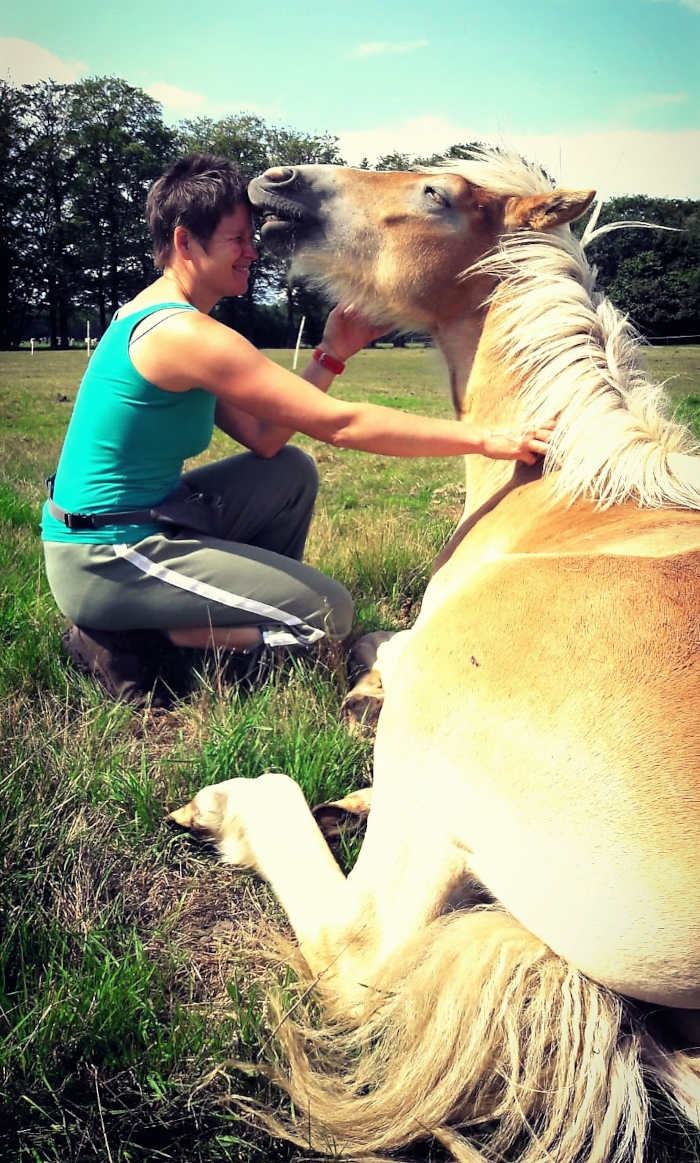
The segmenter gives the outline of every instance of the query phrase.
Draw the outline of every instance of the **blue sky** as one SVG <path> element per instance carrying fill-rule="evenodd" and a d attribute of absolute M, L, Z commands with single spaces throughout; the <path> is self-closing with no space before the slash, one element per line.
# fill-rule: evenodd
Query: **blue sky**
<path fill-rule="evenodd" d="M 339 136 L 343 154 L 350 163 L 394 149 L 413 153 L 438 151 L 457 141 L 479 138 L 517 147 L 539 161 L 567 185 L 595 186 L 607 193 L 635 192 L 700 199 L 700 0 L 431 0 L 354 1 L 343 5 L 268 0 L 264 5 L 177 6 L 162 0 L 123 0 L 119 6 L 88 6 L 71 1 L 25 0 L 0 21 L 0 74 L 18 83 L 46 76 L 69 81 L 84 75 L 114 74 L 140 86 L 163 102 L 166 120 L 247 110 L 306 131 L 329 131 Z"/>

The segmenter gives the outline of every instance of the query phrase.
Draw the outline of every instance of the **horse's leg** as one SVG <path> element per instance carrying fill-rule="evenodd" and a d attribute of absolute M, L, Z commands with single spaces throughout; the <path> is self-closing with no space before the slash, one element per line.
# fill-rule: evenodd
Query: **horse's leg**
<path fill-rule="evenodd" d="M 420 836 L 415 836 L 415 807 L 408 801 L 397 805 L 395 798 L 383 797 L 379 812 L 373 808 L 365 841 L 353 872 L 345 878 L 328 848 L 297 784 L 285 775 L 269 773 L 254 780 L 234 779 L 202 789 L 191 803 L 173 813 L 170 819 L 215 842 L 223 861 L 254 869 L 270 883 L 290 919 L 302 952 L 313 973 L 318 975 L 350 1004 L 365 994 L 363 983 L 391 953 L 437 914 L 455 883 L 464 873 L 463 856 L 448 843 L 447 835 L 434 836 L 430 822 L 420 819 Z"/>
<path fill-rule="evenodd" d="M 383 704 L 385 688 L 392 668 L 409 632 L 376 631 L 363 636 L 354 643 L 348 659 L 348 669 L 352 686 L 341 704 L 341 716 L 351 732 L 364 733 L 376 731 L 377 721 Z"/>
<path fill-rule="evenodd" d="M 301 945 L 312 947 L 317 936 L 319 914 L 337 916 L 341 909 L 345 879 L 323 838 L 307 806 L 299 786 L 287 776 L 280 773 L 267 773 L 255 779 L 232 779 L 202 788 L 190 803 L 170 814 L 169 819 L 214 843 L 223 862 L 254 870 L 270 882 L 286 911 Z"/>

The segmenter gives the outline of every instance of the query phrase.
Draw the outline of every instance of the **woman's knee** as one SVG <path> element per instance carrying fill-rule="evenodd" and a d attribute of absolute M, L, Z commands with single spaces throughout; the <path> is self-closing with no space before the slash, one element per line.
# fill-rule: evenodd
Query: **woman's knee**
<path fill-rule="evenodd" d="M 328 638 L 335 640 L 343 639 L 350 633 L 353 623 L 354 605 L 352 597 L 346 588 L 332 579 L 328 579 L 329 584 L 324 596 L 327 604 L 323 622 L 323 628 Z"/>
<path fill-rule="evenodd" d="M 299 447 L 292 445 L 285 445 L 268 463 L 278 469 L 300 488 L 307 492 L 315 498 L 319 485 L 319 476 L 317 467 L 313 459 Z"/>

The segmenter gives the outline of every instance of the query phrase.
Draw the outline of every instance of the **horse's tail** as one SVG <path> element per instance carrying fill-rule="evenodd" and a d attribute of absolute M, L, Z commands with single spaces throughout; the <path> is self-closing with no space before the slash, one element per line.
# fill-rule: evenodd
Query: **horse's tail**
<path fill-rule="evenodd" d="M 580 974 L 508 915 L 494 910 L 450 913 L 433 922 L 374 979 L 366 982 L 366 1004 L 350 1018 L 331 998 L 321 1027 L 310 1009 L 301 1013 L 309 982 L 300 982 L 301 995 L 286 1017 L 281 1009 L 274 1019 L 286 1067 L 274 1073 L 293 1100 L 296 1119 L 267 1124 L 302 1146 L 354 1158 L 378 1159 L 417 1140 L 435 1137 L 462 1163 L 481 1163 L 505 1156 L 526 1163 L 641 1163 L 648 1118 L 647 1080 L 658 1083 L 687 1117 L 699 1124 L 700 1059 L 662 1049 L 619 997 Z"/>

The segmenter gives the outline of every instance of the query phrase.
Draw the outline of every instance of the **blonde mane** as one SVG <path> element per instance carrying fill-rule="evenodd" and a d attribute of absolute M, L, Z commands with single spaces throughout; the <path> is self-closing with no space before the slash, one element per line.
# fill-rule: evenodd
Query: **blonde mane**
<path fill-rule="evenodd" d="M 581 244 L 566 225 L 547 232 L 522 231 L 502 236 L 497 250 L 464 273 L 464 278 L 477 271 L 495 276 L 499 282 L 492 296 L 488 321 L 489 339 L 511 373 L 520 381 L 521 421 L 525 427 L 559 415 L 559 422 L 545 462 L 545 472 L 558 471 L 557 490 L 572 500 L 583 494 L 594 498 L 602 508 L 632 498 L 645 507 L 673 506 L 700 509 L 700 461 L 697 446 L 686 429 L 668 418 L 663 386 L 652 381 L 640 361 L 642 341 L 628 320 L 605 296 L 595 290 L 596 269 L 587 262 L 584 247 L 602 232 L 588 229 Z M 515 154 L 480 147 L 463 160 L 447 159 L 440 168 L 459 173 L 469 181 L 494 193 L 526 196 L 550 192 L 554 185 L 543 171 Z"/>

